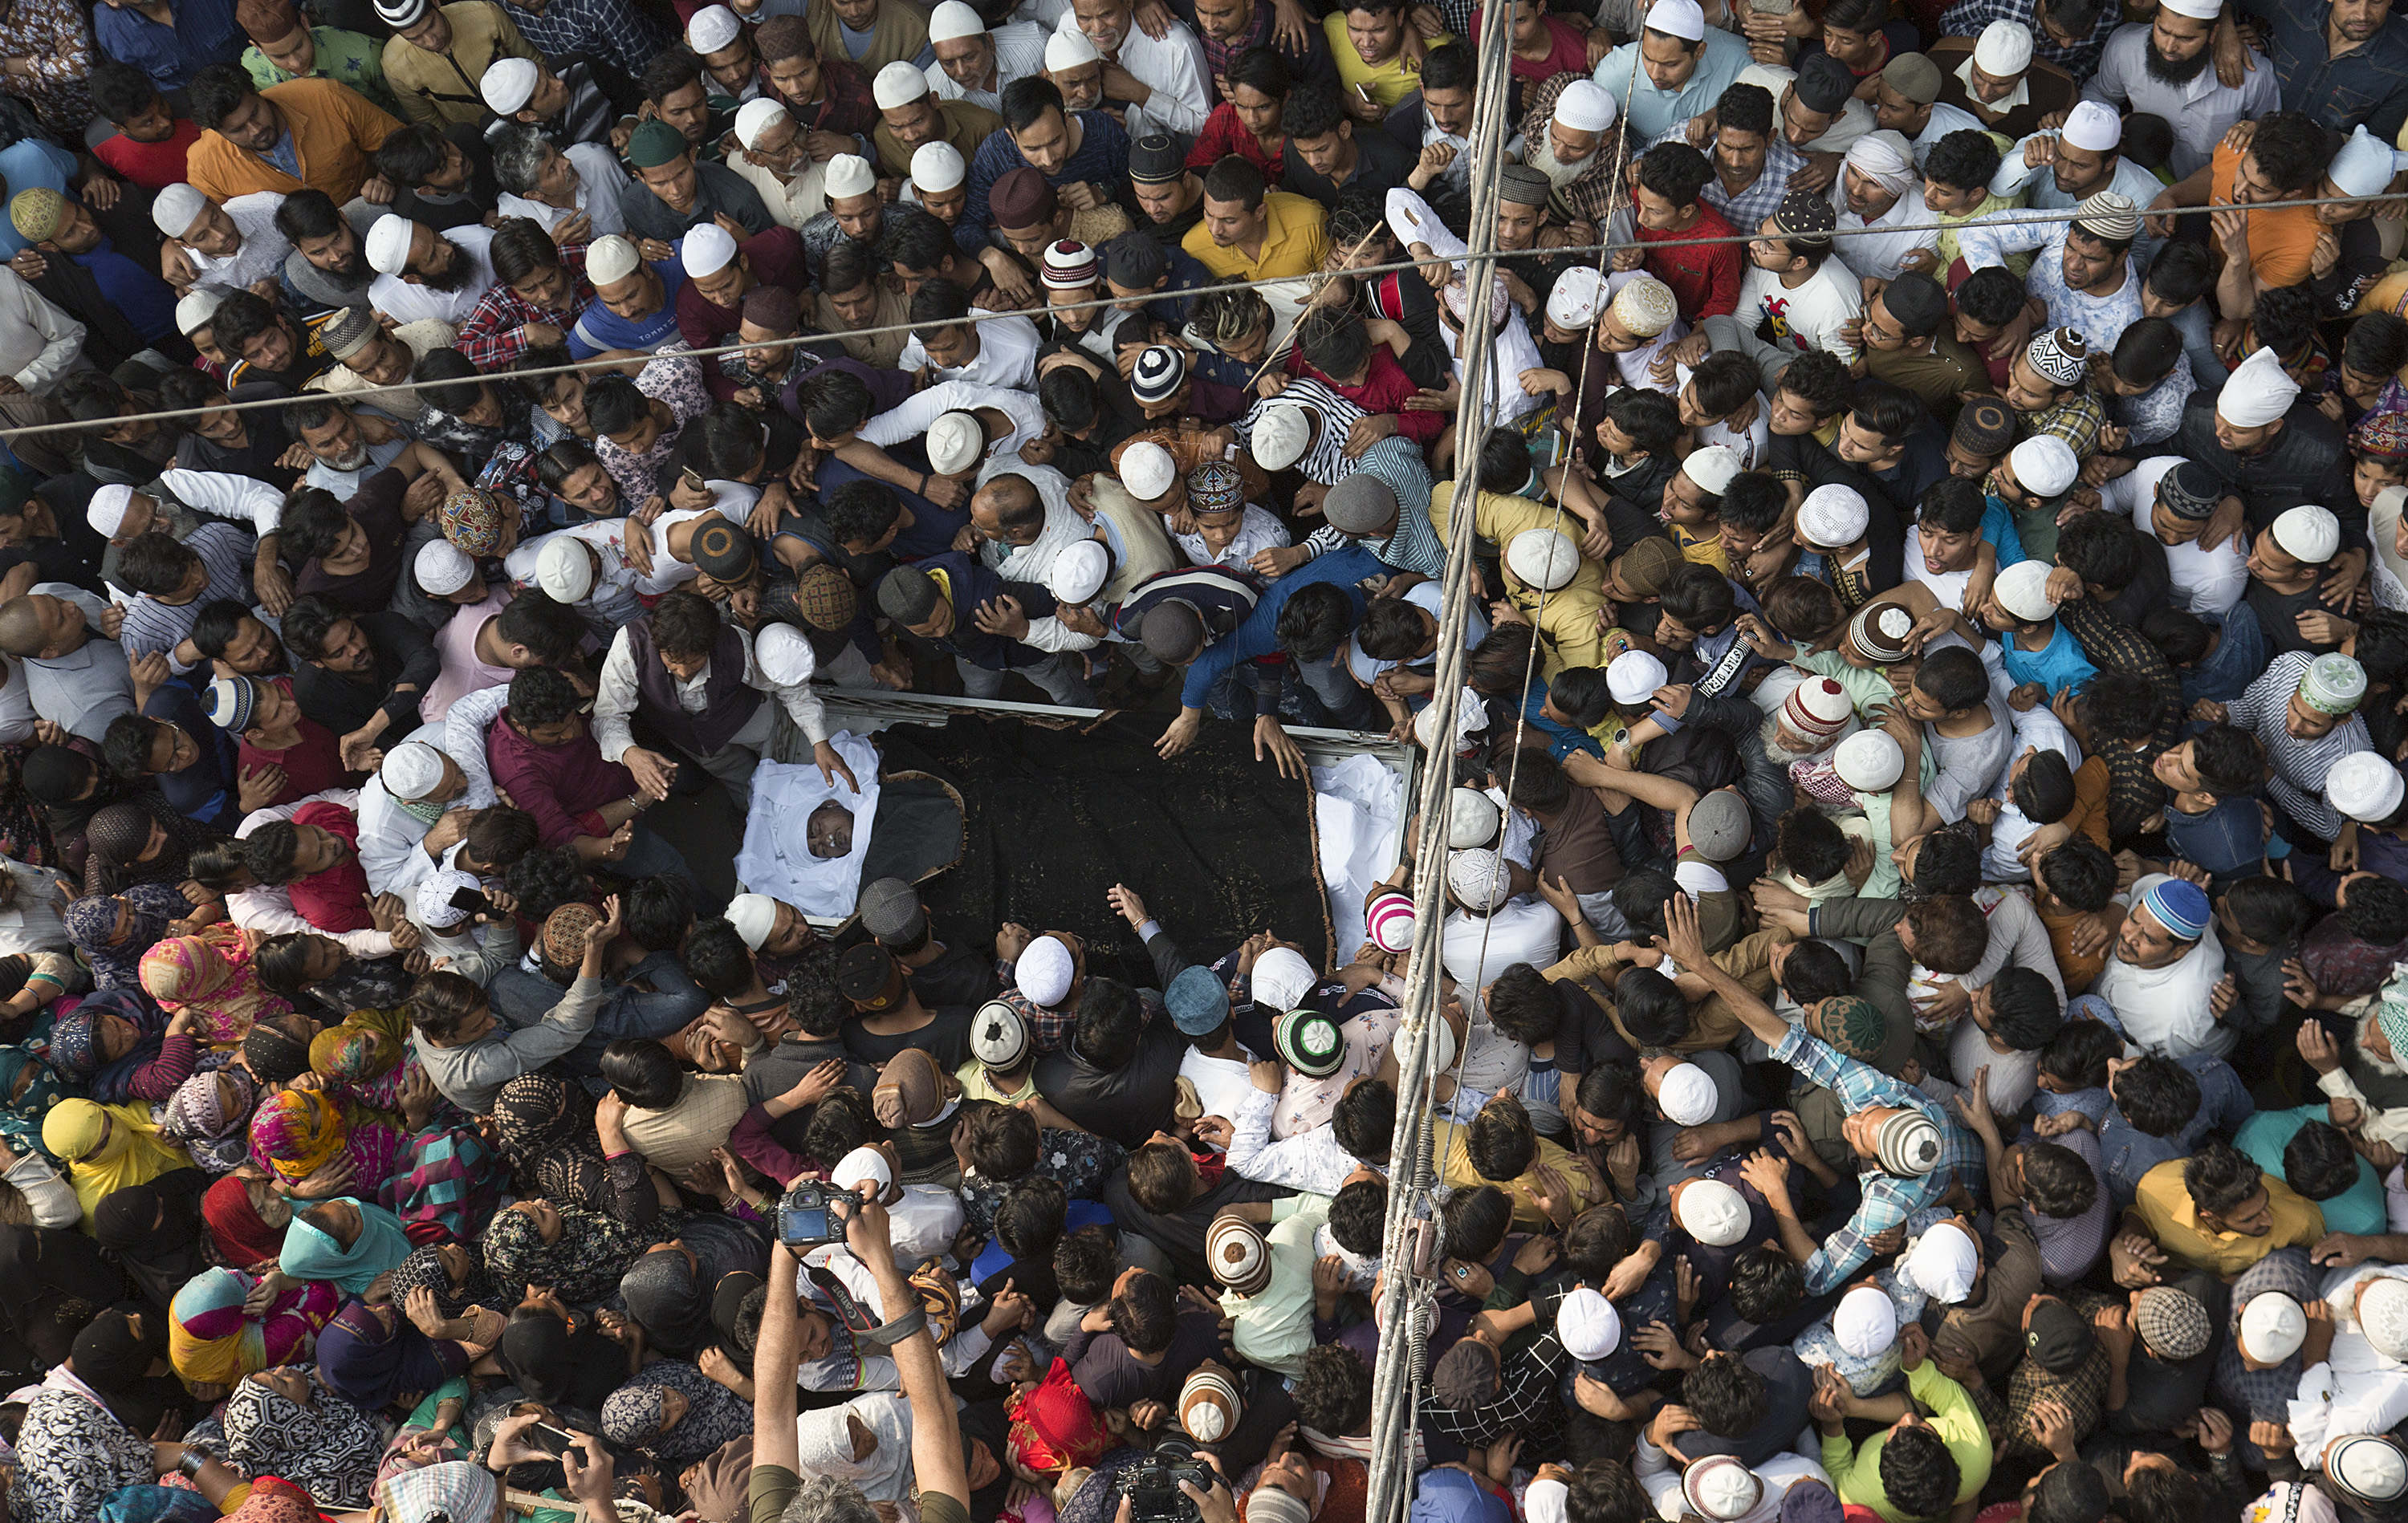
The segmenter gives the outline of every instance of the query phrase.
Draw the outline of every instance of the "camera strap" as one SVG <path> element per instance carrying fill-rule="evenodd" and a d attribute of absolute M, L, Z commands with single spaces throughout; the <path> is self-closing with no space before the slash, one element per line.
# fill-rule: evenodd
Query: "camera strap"
<path fill-rule="evenodd" d="M 928 1320 L 924 1307 L 916 1306 L 903 1317 L 882 1324 L 875 1312 L 849 1288 L 843 1280 L 819 1265 L 810 1265 L 807 1270 L 809 1278 L 827 1300 L 856 1342 L 888 1348 L 927 1328 Z"/>

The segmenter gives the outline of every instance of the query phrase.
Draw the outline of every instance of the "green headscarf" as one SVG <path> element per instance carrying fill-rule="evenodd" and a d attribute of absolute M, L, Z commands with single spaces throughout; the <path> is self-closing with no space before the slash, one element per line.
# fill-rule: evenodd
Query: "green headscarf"
<path fill-rule="evenodd" d="M 41 1140 L 42 1120 L 50 1108 L 64 1096 L 60 1081 L 49 1066 L 20 1047 L 0 1048 L 0 1137 L 5 1137 L 11 1148 L 22 1153 L 29 1151 L 50 1156 Z M 12 1099 L 17 1084 L 30 1067 L 33 1075 L 22 1095 Z"/>

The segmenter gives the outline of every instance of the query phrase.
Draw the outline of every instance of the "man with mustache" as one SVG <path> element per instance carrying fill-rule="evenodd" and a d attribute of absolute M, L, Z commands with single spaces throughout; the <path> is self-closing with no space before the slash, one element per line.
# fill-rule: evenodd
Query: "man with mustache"
<path fill-rule="evenodd" d="M 369 290 L 371 306 L 399 324 L 433 319 L 459 325 L 472 313 L 495 278 L 490 256 L 492 231 L 478 225 L 460 226 L 441 232 L 390 212 L 376 221 L 364 243 L 366 261 L 380 276 Z"/>
<path fill-rule="evenodd" d="M 2222 7 L 2214 0 L 2163 0 L 2150 26 L 2120 28 L 2108 41 L 2098 70 L 2084 88 L 2083 98 L 2127 109 L 2132 117 L 2154 116 L 2165 121 L 2173 133 L 2169 167 L 2181 178 L 2207 164 L 2223 134 L 2237 121 L 2253 121 L 2282 104 L 2274 70 L 2243 53 L 2250 66 L 2238 84 L 2227 83 L 2215 67 L 2212 40 Z"/>

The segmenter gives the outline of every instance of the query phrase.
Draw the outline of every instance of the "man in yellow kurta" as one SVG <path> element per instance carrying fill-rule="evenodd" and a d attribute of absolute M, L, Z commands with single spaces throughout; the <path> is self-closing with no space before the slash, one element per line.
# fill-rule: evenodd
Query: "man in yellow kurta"
<path fill-rule="evenodd" d="M 1575 1164 L 1568 1151 L 1536 1132 L 1520 1100 L 1508 1092 L 1492 1097 L 1469 1125 L 1449 1124 L 1441 1160 L 1442 1177 L 1450 1189 L 1463 1190 L 1493 1183 L 1513 1202 L 1512 1227 L 1523 1231 L 1556 1231 L 1599 1200 L 1592 1195 L 1589 1174 Z M 1553 1194 L 1539 1171 L 1544 1169 L 1562 1183 L 1561 1194 Z M 1555 1208 L 1553 1215 L 1539 1203 L 1542 1196 Z"/>
<path fill-rule="evenodd" d="M 380 59 L 384 80 L 405 119 L 436 127 L 479 122 L 488 115 L 479 88 L 486 69 L 504 56 L 540 62 L 540 54 L 524 40 L 501 6 L 490 0 L 460 0 L 439 7 L 423 0 L 379 0 L 378 12 L 396 32 L 386 43 Z"/>
<path fill-rule="evenodd" d="M 1518 495 L 1482 491 L 1475 505 L 1475 534 L 1502 552 L 1505 600 L 1538 633 L 1542 676 L 1550 684 L 1565 667 L 1606 666 L 1605 632 L 1612 619 L 1605 597 L 1603 567 L 1580 556 L 1575 538 L 1584 529 L 1579 520 L 1551 505 Z M 1432 489 L 1430 522 L 1444 543 L 1455 482 L 1441 482 Z"/>
<path fill-rule="evenodd" d="M 1203 219 L 1184 235 L 1181 247 L 1220 280 L 1267 280 L 1300 278 L 1321 269 L 1327 257 L 1326 213 L 1320 202 L 1291 192 L 1268 190 L 1261 170 L 1234 154 L 1218 164 L 1204 177 Z"/>
<path fill-rule="evenodd" d="M 2321 1207 L 2297 1194 L 2284 1181 L 2265 1174 L 2254 1160 L 2225 1143 L 2210 1141 L 2189 1159 L 2171 1160 L 2149 1170 L 2140 1180 L 2131 1214 L 2172 1260 L 2232 1277 L 2280 1247 L 2313 1245 L 2326 1231 Z"/>

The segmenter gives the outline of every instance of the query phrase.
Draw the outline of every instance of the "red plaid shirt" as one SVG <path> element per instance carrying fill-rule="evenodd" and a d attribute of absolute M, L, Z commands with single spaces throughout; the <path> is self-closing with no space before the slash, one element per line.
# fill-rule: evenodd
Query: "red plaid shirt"
<path fill-rule="evenodd" d="M 560 249 L 561 262 L 571 278 L 572 303 L 564 309 L 544 308 L 525 300 L 511 286 L 497 279 L 486 292 L 455 338 L 455 346 L 481 373 L 494 373 L 506 368 L 531 347 L 520 332 L 526 323 L 550 324 L 566 335 L 595 296 L 585 274 L 585 245 L 570 245 Z"/>

